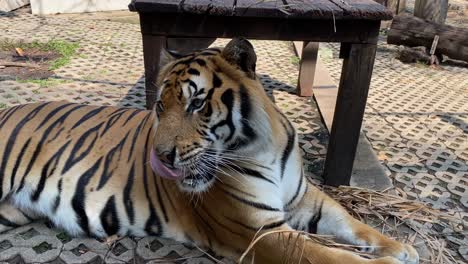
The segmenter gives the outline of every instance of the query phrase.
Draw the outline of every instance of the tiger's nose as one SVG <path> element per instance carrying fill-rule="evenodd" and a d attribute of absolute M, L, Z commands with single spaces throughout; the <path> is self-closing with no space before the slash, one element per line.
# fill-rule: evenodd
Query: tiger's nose
<path fill-rule="evenodd" d="M 172 167 L 174 167 L 174 163 L 176 154 L 176 150 L 175 146 L 171 151 L 164 150 L 166 151 L 160 150 L 161 148 L 156 147 L 156 153 L 159 159 L 166 165 Z"/>

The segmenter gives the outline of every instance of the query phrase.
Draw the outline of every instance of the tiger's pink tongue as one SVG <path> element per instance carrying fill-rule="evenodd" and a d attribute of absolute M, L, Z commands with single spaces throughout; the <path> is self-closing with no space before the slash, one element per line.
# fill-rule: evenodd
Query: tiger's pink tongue
<path fill-rule="evenodd" d="M 185 177 L 180 169 L 171 169 L 164 165 L 159 159 L 155 153 L 153 149 L 151 149 L 150 158 L 150 164 L 153 171 L 154 172 L 158 175 L 165 178 L 175 180 L 183 179 Z"/>

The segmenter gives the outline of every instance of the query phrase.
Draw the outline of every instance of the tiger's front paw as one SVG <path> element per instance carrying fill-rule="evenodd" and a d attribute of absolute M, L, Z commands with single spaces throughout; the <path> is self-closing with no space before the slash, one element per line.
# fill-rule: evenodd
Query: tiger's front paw
<path fill-rule="evenodd" d="M 379 250 L 378 249 L 378 254 L 381 256 L 390 256 L 400 261 L 400 263 L 405 264 L 418 264 L 419 262 L 419 255 L 417 251 L 411 246 L 407 244 L 403 244 L 396 241 L 392 241 L 391 246 L 383 247 Z"/>
<path fill-rule="evenodd" d="M 397 258 L 402 261 L 406 264 L 418 264 L 419 262 L 419 255 L 417 251 L 415 250 L 413 246 L 407 244 L 403 244 L 404 249 Z"/>
<path fill-rule="evenodd" d="M 397 259 L 402 263 L 407 264 L 418 264 L 419 262 L 419 255 L 415 249 L 410 245 L 406 244 L 399 244 L 397 247 L 393 248 L 392 252 L 388 252 L 385 255 L 391 256 Z"/>

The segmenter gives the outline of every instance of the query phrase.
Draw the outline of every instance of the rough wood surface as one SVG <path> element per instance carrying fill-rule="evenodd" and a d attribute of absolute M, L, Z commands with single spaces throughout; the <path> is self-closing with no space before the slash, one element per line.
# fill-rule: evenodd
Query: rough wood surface
<path fill-rule="evenodd" d="M 325 184 L 333 186 L 345 185 L 349 185 L 355 155 L 357 146 L 368 93 L 373 67 L 376 50 L 376 44 L 349 44 L 341 47 L 347 50 L 341 53 L 344 58 L 342 71 L 335 110 L 332 128 L 329 141 L 324 171 Z"/>
<path fill-rule="evenodd" d="M 288 40 L 293 40 L 323 42 L 375 43 L 377 40 L 380 21 L 370 20 L 335 20 L 337 21 L 323 19 L 309 20 L 305 24 L 303 19 L 286 19 L 222 16 L 203 16 L 188 14 L 182 14 L 159 13 L 156 15 L 153 13 L 140 13 L 141 34 L 160 35 L 171 37 L 214 38 L 231 38 L 241 36 L 251 39 Z"/>
<path fill-rule="evenodd" d="M 438 24 L 412 16 L 404 15 L 396 16 L 392 23 L 388 36 L 387 41 L 390 44 L 403 45 L 411 47 L 423 46 L 429 49 L 431 46 L 434 39 L 435 35 L 439 36 L 438 44 L 435 53 L 443 54 L 453 59 L 463 60 L 468 62 L 468 29 L 454 27 L 452 26 Z"/>
<path fill-rule="evenodd" d="M 129 6 L 129 10 L 144 13 L 183 13 L 200 15 L 221 16 L 264 17 L 310 19 L 354 19 L 377 20 L 388 20 L 392 18 L 391 12 L 381 5 L 371 0 L 184 0 L 132 0 Z"/>

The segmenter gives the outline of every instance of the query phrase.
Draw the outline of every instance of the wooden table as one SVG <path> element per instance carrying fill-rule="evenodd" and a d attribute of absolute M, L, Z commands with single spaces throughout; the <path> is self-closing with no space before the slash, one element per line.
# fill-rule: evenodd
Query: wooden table
<path fill-rule="evenodd" d="M 392 14 L 381 5 L 371 0 L 194 0 L 132 0 L 129 10 L 139 12 L 143 43 L 146 89 L 148 95 L 153 95 L 157 88 L 153 85 L 159 69 L 160 52 L 166 43 L 166 39 L 175 37 L 208 38 L 231 38 L 241 36 L 252 39 L 303 41 L 307 43 L 299 78 L 300 82 L 299 89 L 311 89 L 314 64 L 308 58 L 314 58 L 318 42 L 341 42 L 340 57 L 344 59 L 325 165 L 324 174 L 325 183 L 333 186 L 349 184 L 372 73 L 381 20 L 392 19 Z M 155 98 L 147 95 L 147 108 L 152 107 Z M 308 94 L 307 90 L 301 94 Z"/>

